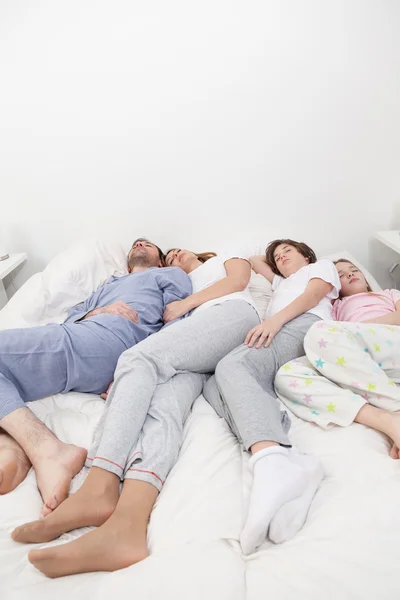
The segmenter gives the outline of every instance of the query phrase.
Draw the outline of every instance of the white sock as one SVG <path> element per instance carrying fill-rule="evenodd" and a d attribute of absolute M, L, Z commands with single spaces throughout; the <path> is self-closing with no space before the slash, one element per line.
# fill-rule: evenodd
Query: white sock
<path fill-rule="evenodd" d="M 247 516 L 240 538 L 243 554 L 249 554 L 255 551 L 266 539 L 269 525 L 272 518 L 281 507 L 303 493 L 305 488 L 304 475 L 304 469 L 290 459 L 288 449 L 278 446 L 274 446 L 255 453 L 250 459 L 249 464 L 253 471 L 253 480 Z"/>
<path fill-rule="evenodd" d="M 298 453 L 296 450 L 292 450 L 289 455 L 291 461 L 303 469 L 303 479 L 306 483 L 306 487 L 303 493 L 298 497 L 286 503 L 280 508 L 271 521 L 269 531 L 269 539 L 275 543 L 281 543 L 290 539 L 295 536 L 305 523 L 309 509 L 316 492 L 319 487 L 324 475 L 321 463 L 313 456 Z"/>

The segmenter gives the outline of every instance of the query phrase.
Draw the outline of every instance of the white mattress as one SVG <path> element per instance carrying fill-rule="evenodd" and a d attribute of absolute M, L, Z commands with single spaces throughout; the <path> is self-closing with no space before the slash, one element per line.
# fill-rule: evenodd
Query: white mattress
<path fill-rule="evenodd" d="M 117 598 L 121 600 L 261 600 L 265 598 L 276 600 L 399 600 L 400 512 L 400 461 L 393 461 L 387 454 L 389 444 L 383 435 L 358 425 L 326 431 L 292 416 L 292 440 L 299 450 L 316 454 L 324 464 L 325 478 L 313 502 L 306 525 L 294 539 L 280 546 L 267 542 L 255 555 L 243 557 L 238 542 L 249 490 L 248 455 L 242 452 L 224 421 L 218 418 L 209 405 L 200 396 L 185 427 L 183 448 L 177 464 L 171 473 L 153 511 L 149 528 L 150 557 L 141 563 L 116 573 L 90 573 L 50 581 L 27 561 L 28 546 L 14 543 L 9 534 L 17 525 L 38 518 L 41 502 L 32 470 L 20 487 L 10 494 L 0 497 L 0 600 L 88 600 Z M 105 405 L 97 396 L 69 393 L 48 398 L 31 404 L 31 408 L 63 440 L 88 447 L 97 421 Z M 46 273 L 34 276 L 0 314 L 0 328 L 46 322 L 55 315 L 44 315 L 40 299 L 52 297 L 50 287 L 44 287 Z M 52 544 L 62 543 L 81 535 L 87 529 L 70 532 Z M 82 482 L 88 471 L 84 469 L 73 481 L 73 492 Z M 76 277 L 76 268 L 64 284 L 70 294 Z M 36 308 L 35 317 L 23 315 L 23 307 Z M 64 275 L 65 270 L 53 266 L 55 273 Z M 100 284 L 101 272 L 91 288 Z M 89 262 L 85 252 L 84 267 Z M 88 290 L 80 290 L 83 298 Z M 61 289 L 57 280 L 56 293 Z M 87 275 L 80 277 L 86 283 Z"/>
<path fill-rule="evenodd" d="M 278 547 L 267 541 L 260 551 L 249 557 L 242 557 L 238 540 L 243 518 L 243 508 L 249 488 L 248 457 L 240 448 L 225 424 L 200 396 L 185 429 L 185 439 L 180 458 L 167 481 L 153 512 L 149 529 L 151 558 L 117 573 L 93 573 L 52 580 L 46 578 L 27 561 L 27 551 L 32 548 L 11 541 L 10 532 L 18 524 L 37 518 L 41 503 L 32 472 L 16 491 L 0 498 L 0 599 L 66 599 L 109 598 L 111 594 L 121 600 L 163 598 L 167 599 L 252 600 L 269 597 L 279 600 L 364 599 L 400 599 L 399 571 L 400 529 L 400 463 L 387 457 L 388 444 L 384 437 L 359 425 L 344 429 L 336 428 L 327 432 L 293 417 L 292 440 L 300 450 L 317 454 L 324 463 L 326 476 L 312 506 L 306 526 L 293 540 Z M 32 408 L 62 440 L 88 446 L 96 422 L 103 409 L 103 402 L 95 396 L 72 393 L 63 396 L 59 395 L 31 404 Z M 53 543 L 62 543 L 78 536 L 88 529 L 72 531 Z M 73 490 L 79 486 L 86 474 L 85 468 L 74 481 Z"/>

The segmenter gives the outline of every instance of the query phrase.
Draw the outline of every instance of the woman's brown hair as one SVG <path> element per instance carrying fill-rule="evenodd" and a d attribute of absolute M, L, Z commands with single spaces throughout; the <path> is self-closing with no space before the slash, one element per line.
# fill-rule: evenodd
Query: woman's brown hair
<path fill-rule="evenodd" d="M 281 274 L 276 265 L 274 254 L 277 247 L 283 244 L 292 246 L 303 256 L 308 259 L 309 263 L 315 263 L 317 260 L 315 253 L 309 246 L 302 242 L 297 242 L 293 240 L 289 239 L 281 239 L 270 242 L 266 249 L 265 254 L 266 258 L 266 262 L 272 270 L 276 275 L 281 275 Z"/>
<path fill-rule="evenodd" d="M 361 269 L 360 269 L 349 260 L 345 258 L 341 258 L 335 261 L 334 260 L 335 267 L 338 263 L 342 262 L 350 264 L 356 268 L 362 273 Z M 368 292 L 372 292 L 373 291 L 371 287 L 364 274 L 363 275 L 367 284 L 367 290 Z M 342 297 L 341 293 L 340 291 L 339 298 L 341 298 Z"/>
<path fill-rule="evenodd" d="M 205 252 L 197 254 L 193 252 L 200 262 L 204 263 L 208 260 L 216 256 L 217 256 L 217 254 L 213 252 Z M 166 252 L 165 257 L 165 261 L 168 254 L 172 251 L 177 250 L 177 248 L 171 248 Z"/>

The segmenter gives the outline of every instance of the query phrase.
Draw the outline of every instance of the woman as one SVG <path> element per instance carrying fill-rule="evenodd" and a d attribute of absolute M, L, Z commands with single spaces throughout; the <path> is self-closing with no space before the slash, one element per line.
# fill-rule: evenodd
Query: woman
<path fill-rule="evenodd" d="M 250 279 L 251 267 L 248 260 L 238 254 L 220 256 L 210 253 L 198 255 L 187 250 L 173 249 L 166 255 L 166 264 L 181 267 L 192 280 L 193 294 L 183 301 L 173 302 L 166 307 L 164 318 L 168 323 L 193 310 L 191 317 L 167 327 L 124 353 L 119 360 L 114 381 L 107 400 L 107 410 L 100 429 L 96 433 L 96 441 L 89 453 L 88 465 L 92 467 L 82 487 L 44 519 L 18 528 L 12 533 L 14 540 L 22 542 L 46 542 L 76 527 L 95 525 L 99 528 L 68 544 L 29 553 L 29 560 L 44 573 L 52 577 L 87 571 L 112 570 L 126 567 L 148 556 L 146 533 L 150 514 L 163 482 L 176 460 L 181 442 L 182 424 L 194 399 L 200 394 L 204 373 L 212 372 L 223 357 L 243 342 L 246 336 L 260 321 L 247 287 Z M 120 480 L 124 481 L 121 496 L 119 490 Z"/>
<path fill-rule="evenodd" d="M 355 422 L 371 427 L 386 434 L 393 442 L 390 454 L 394 459 L 399 459 L 400 431 L 400 388 L 394 384 L 400 382 L 400 291 L 394 290 L 372 291 L 365 277 L 357 267 L 346 259 L 340 259 L 336 264 L 342 287 L 340 298 L 333 303 L 333 318 L 343 323 L 333 322 L 319 323 L 311 328 L 306 337 L 304 345 L 307 359 L 296 364 L 291 363 L 290 371 L 280 371 L 276 380 L 276 389 L 282 401 L 300 418 L 314 422 L 324 428 L 334 425 L 347 426 Z"/>

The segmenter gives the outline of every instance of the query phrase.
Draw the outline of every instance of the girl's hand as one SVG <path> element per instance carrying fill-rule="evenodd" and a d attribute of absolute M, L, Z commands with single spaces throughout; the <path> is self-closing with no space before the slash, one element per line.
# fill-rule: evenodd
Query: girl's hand
<path fill-rule="evenodd" d="M 258 341 L 255 347 L 259 349 L 263 344 L 266 349 L 271 343 L 276 334 L 279 332 L 283 325 L 284 324 L 277 319 L 273 317 L 266 320 L 249 331 L 246 337 L 245 342 L 250 348 L 253 347 L 257 340 Z"/>
<path fill-rule="evenodd" d="M 183 299 L 185 300 L 180 300 L 169 303 L 166 307 L 163 317 L 164 323 L 168 323 L 183 316 L 191 310 L 190 304 L 186 301 L 189 299 Z"/>

